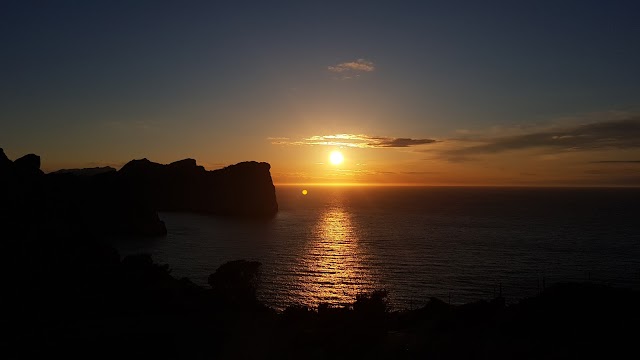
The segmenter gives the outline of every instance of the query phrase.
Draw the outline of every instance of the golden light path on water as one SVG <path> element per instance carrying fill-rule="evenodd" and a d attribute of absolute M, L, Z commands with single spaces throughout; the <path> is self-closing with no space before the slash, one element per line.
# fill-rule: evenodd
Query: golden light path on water
<path fill-rule="evenodd" d="M 306 304 L 314 304 L 327 303 L 335 305 L 352 303 L 358 293 L 370 290 L 364 287 L 371 281 L 368 267 L 362 264 L 363 256 L 363 250 L 359 243 L 358 232 L 353 225 L 350 213 L 339 203 L 333 203 L 330 207 L 326 208 L 319 217 L 314 229 L 315 235 L 307 245 L 303 259 L 304 275 L 300 278 L 297 297 L 306 299 Z"/>

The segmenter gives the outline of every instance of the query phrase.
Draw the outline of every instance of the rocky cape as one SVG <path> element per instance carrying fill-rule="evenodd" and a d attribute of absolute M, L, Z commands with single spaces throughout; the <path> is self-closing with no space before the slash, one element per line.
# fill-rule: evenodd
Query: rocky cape
<path fill-rule="evenodd" d="M 144 159 L 130 161 L 117 172 L 133 190 L 144 197 L 145 201 L 160 211 L 174 211 L 197 212 L 228 216 L 269 217 L 275 215 L 278 209 L 274 187 L 270 173 L 270 164 L 262 162 L 243 162 L 217 170 L 208 171 L 197 165 L 195 159 L 186 159 L 164 165 Z"/>
<path fill-rule="evenodd" d="M 130 161 L 118 171 L 109 168 L 68 170 L 45 174 L 40 169 L 40 157 L 31 153 L 11 162 L 0 147 L 0 226 L 9 232 L 66 235 L 77 234 L 155 236 L 166 234 L 166 227 L 158 216 L 158 211 L 198 212 L 218 215 L 248 217 L 271 217 L 279 211 L 268 163 L 244 162 L 218 170 L 208 171 L 191 159 L 182 160 L 166 165 L 155 163 L 146 159 Z"/>

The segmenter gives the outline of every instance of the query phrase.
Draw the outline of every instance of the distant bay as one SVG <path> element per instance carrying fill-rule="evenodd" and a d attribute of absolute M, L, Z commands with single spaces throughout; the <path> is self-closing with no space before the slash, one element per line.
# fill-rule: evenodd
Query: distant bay
<path fill-rule="evenodd" d="M 195 282 L 204 285 L 209 274 L 226 261 L 241 259 L 257 260 L 263 263 L 260 296 L 270 305 L 281 308 L 291 304 L 317 305 L 322 302 L 341 304 L 351 302 L 358 293 L 380 288 L 388 289 L 394 308 L 412 308 L 423 305 L 432 296 L 458 303 L 490 298 L 500 291 L 510 301 L 536 294 L 543 286 L 554 282 L 587 280 L 632 288 L 640 288 L 640 226 L 638 222 L 639 188 L 502 188 L 480 187 L 309 187 L 281 186 L 276 188 L 280 210 L 275 218 L 268 220 L 244 220 L 187 213 L 160 213 L 168 229 L 168 236 L 154 239 L 114 239 L 115 244 L 123 255 L 139 252 L 151 253 L 157 262 L 168 263 L 177 277 L 187 276 Z"/>

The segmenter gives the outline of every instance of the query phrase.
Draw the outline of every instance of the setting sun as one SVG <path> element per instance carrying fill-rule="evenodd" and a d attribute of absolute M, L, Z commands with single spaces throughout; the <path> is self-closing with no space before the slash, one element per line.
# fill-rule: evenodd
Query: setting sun
<path fill-rule="evenodd" d="M 341 164 L 344 160 L 344 158 L 341 152 L 337 151 L 333 151 L 330 155 L 330 162 L 335 165 Z"/>

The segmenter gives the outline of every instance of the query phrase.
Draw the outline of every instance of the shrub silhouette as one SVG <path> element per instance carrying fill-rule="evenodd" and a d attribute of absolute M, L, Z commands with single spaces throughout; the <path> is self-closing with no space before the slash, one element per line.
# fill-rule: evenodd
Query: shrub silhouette
<path fill-rule="evenodd" d="M 370 293 L 364 293 L 356 295 L 356 300 L 353 306 L 354 312 L 357 314 L 370 315 L 383 315 L 389 311 L 390 309 L 388 298 L 388 291 L 384 290 L 376 290 Z"/>
<path fill-rule="evenodd" d="M 122 265 L 126 271 L 136 273 L 142 273 L 151 277 L 158 278 L 165 278 L 172 272 L 168 264 L 164 264 L 162 265 L 154 263 L 151 254 L 141 253 L 126 256 L 122 261 Z"/>
<path fill-rule="evenodd" d="M 218 268 L 215 273 L 211 274 L 208 279 L 208 283 L 216 294 L 224 301 L 241 305 L 253 304 L 257 303 L 256 293 L 259 281 L 261 263 L 256 261 L 236 260 L 225 263 Z"/>

